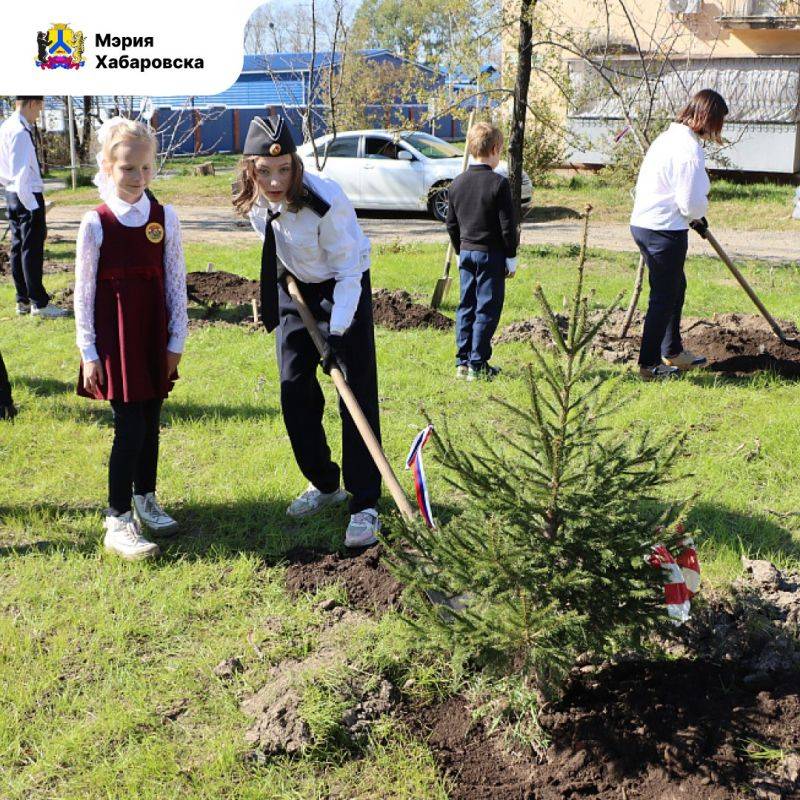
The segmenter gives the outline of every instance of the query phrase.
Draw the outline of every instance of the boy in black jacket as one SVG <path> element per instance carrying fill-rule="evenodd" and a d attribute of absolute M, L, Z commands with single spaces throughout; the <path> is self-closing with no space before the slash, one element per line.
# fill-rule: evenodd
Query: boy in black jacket
<path fill-rule="evenodd" d="M 502 131 L 487 122 L 478 122 L 468 130 L 467 147 L 474 161 L 465 172 L 454 179 L 449 188 L 449 204 L 446 226 L 455 251 L 459 256 L 460 298 L 456 323 L 457 377 L 472 380 L 479 378 L 493 379 L 501 370 L 489 364 L 492 351 L 491 340 L 499 322 L 504 300 L 506 278 L 512 278 L 516 271 L 517 225 L 509 181 L 493 170 L 498 166 L 503 142 Z"/>

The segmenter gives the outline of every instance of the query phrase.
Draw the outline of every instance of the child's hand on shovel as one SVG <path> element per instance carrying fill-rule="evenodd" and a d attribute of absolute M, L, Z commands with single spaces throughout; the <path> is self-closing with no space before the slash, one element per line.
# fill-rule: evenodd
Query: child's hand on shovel
<path fill-rule="evenodd" d="M 327 339 L 325 347 L 321 357 L 322 369 L 326 374 L 330 374 L 331 368 L 339 365 L 336 360 L 343 355 L 343 336 L 340 334 L 330 334 Z"/>

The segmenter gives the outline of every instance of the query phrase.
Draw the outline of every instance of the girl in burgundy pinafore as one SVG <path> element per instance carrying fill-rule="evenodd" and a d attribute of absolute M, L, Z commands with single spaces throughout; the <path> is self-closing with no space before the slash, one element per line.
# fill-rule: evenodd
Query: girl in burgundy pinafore
<path fill-rule="evenodd" d="M 130 560 L 152 557 L 159 552 L 158 545 L 142 537 L 141 525 L 162 536 L 177 531 L 177 523 L 162 509 L 155 496 L 158 463 L 161 404 L 172 389 L 187 332 L 185 265 L 178 218 L 172 206 L 161 206 L 147 189 L 153 174 L 156 145 L 152 129 L 140 122 L 119 117 L 106 121 L 98 132 L 99 143 L 97 184 L 104 203 L 84 216 L 79 230 L 76 251 L 75 315 L 77 342 L 82 357 L 77 392 L 83 397 L 111 402 L 114 421 L 114 436 L 108 466 L 108 508 L 105 519 L 105 549 Z"/>
<path fill-rule="evenodd" d="M 115 400 L 127 403 L 166 398 L 174 384 L 167 374 L 167 314 L 164 284 L 164 207 L 152 201 L 148 224 L 142 227 L 125 227 L 105 203 L 96 209 L 104 232 L 98 265 L 94 320 L 97 351 L 104 369 L 105 381 L 93 394 L 84 389 L 82 364 L 77 389 L 79 395 L 97 400 Z"/>

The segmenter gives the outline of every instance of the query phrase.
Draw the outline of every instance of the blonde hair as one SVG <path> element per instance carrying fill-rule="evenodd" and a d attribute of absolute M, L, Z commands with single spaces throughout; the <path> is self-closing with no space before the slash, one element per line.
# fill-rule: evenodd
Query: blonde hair
<path fill-rule="evenodd" d="M 239 161 L 237 171 L 237 179 L 233 186 L 233 204 L 236 212 L 243 216 L 247 215 L 258 199 L 260 193 L 255 174 L 255 161 L 262 156 L 244 156 Z M 300 209 L 305 192 L 303 184 L 304 167 L 302 159 L 296 153 L 292 153 L 292 178 L 286 194 L 287 209 L 295 213 Z"/>
<path fill-rule="evenodd" d="M 155 153 L 157 144 L 155 134 L 149 126 L 141 122 L 125 118 L 119 118 L 114 121 L 114 125 L 107 131 L 105 135 L 99 134 L 102 157 L 105 162 L 109 164 L 113 161 L 113 151 L 117 145 L 124 142 L 137 141 L 144 142 L 150 145 Z"/>
<path fill-rule="evenodd" d="M 472 125 L 468 131 L 466 140 L 468 152 L 474 157 L 485 157 L 490 155 L 495 149 L 499 149 L 503 144 L 503 135 L 501 130 L 497 127 L 487 122 L 481 121 Z"/>

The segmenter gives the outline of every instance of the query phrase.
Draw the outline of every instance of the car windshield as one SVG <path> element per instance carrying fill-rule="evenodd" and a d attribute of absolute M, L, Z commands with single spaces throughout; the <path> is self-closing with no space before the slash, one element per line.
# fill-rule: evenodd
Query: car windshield
<path fill-rule="evenodd" d="M 437 159 L 461 157 L 464 152 L 457 147 L 445 141 L 433 136 L 423 133 L 408 133 L 402 135 L 402 139 L 410 144 L 427 158 Z"/>

